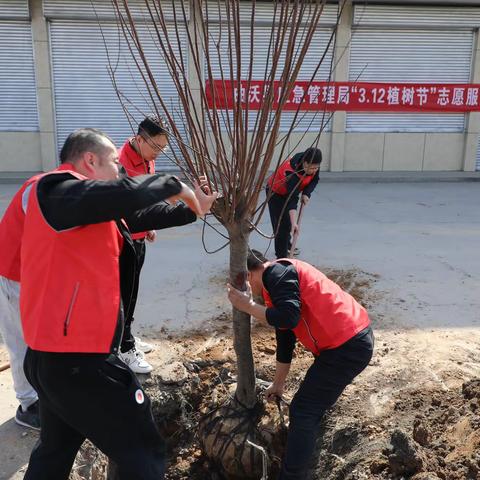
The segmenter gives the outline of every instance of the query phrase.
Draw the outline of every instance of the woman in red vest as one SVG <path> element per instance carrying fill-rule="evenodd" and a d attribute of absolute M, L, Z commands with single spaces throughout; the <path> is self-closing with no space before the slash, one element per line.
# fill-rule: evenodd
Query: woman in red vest
<path fill-rule="evenodd" d="M 296 222 L 296 212 L 300 193 L 302 203 L 307 204 L 313 191 L 318 183 L 319 177 L 319 167 L 322 160 L 322 154 L 319 149 L 312 147 L 303 152 L 299 153 L 282 163 L 276 171 L 267 181 L 266 192 L 273 231 L 275 235 L 275 252 L 276 258 L 287 258 L 291 247 L 291 236 L 297 232 L 299 227 Z"/>
<path fill-rule="evenodd" d="M 314 355 L 314 360 L 290 405 L 290 424 L 286 450 L 279 480 L 304 480 L 313 453 L 321 419 L 326 411 L 332 407 L 347 385 L 366 368 L 371 359 L 373 351 L 373 334 L 367 312 L 356 300 L 310 264 L 297 260 L 284 259 L 268 263 L 259 252 L 252 251 L 248 260 L 248 266 L 251 289 L 244 293 L 228 285 L 228 298 L 234 306 L 276 329 L 277 345 L 277 364 L 273 384 L 265 391 L 268 401 L 282 396 L 294 349 L 297 340 Z M 255 303 L 252 296 L 264 297 L 265 306 Z"/>

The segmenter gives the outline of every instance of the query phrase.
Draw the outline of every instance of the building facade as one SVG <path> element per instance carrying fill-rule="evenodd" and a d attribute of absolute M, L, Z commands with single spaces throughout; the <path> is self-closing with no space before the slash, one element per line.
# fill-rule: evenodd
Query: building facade
<path fill-rule="evenodd" d="M 0 6 L 0 177 L 16 172 L 27 173 L 50 170 L 56 166 L 60 147 L 70 131 L 83 126 L 98 127 L 110 134 L 119 146 L 132 132 L 137 118 L 149 113 L 145 101 L 146 92 L 127 47 L 123 44 L 109 0 L 86 0 L 3 0 Z M 480 7 L 473 4 L 443 5 L 437 2 L 429 4 L 354 3 L 347 4 L 343 10 L 335 41 L 326 48 L 337 19 L 338 4 L 327 4 L 298 79 L 310 79 L 319 57 L 326 50 L 325 59 L 316 77 L 320 80 L 378 82 L 450 83 L 473 84 L 480 83 L 480 59 L 478 41 L 480 22 Z M 290 152 L 299 151 L 311 144 L 323 127 L 320 143 L 325 159 L 321 169 L 331 171 L 480 171 L 479 137 L 480 113 L 402 113 L 336 111 L 324 119 L 309 112 L 303 115 L 289 141 Z M 147 22 L 141 29 L 147 54 L 153 67 L 164 98 L 174 106 L 178 101 L 172 80 L 152 37 L 152 31 Z M 257 2 L 255 54 L 258 63 L 267 50 L 261 43 L 267 41 L 273 6 L 272 2 Z M 189 63 L 188 31 L 195 17 L 191 13 L 199 4 L 192 0 L 184 3 L 189 22 L 180 29 L 175 54 Z M 220 18 L 210 15 L 211 38 L 220 38 L 222 34 Z M 249 31 L 250 2 L 241 2 L 244 28 Z M 175 17 L 169 0 L 164 6 L 169 28 L 173 28 Z M 131 0 L 132 8 L 140 18 L 143 0 Z M 285 113 L 282 130 L 287 131 L 292 120 L 291 113 Z M 158 165 L 164 169 L 173 168 L 168 158 L 161 158 Z M 212 73 L 219 76 L 222 66 L 221 53 Z M 135 105 L 127 116 L 121 104 Z M 112 84 L 112 71 L 117 85 L 117 93 Z"/>

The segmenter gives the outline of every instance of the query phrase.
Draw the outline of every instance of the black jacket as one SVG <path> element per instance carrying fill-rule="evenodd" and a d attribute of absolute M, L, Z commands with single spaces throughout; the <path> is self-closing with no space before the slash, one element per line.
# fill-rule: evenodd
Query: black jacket
<path fill-rule="evenodd" d="M 167 204 L 164 200 L 179 193 L 182 185 L 175 177 L 167 175 L 145 175 L 134 177 L 128 177 L 113 181 L 79 180 L 68 173 L 47 175 L 40 180 L 37 189 L 39 204 L 44 217 L 51 227 L 59 231 L 79 226 L 115 220 L 125 241 L 119 258 L 121 299 L 122 299 L 116 331 L 112 344 L 112 351 L 116 353 L 122 337 L 124 320 L 130 310 L 134 279 L 137 267 L 137 258 L 130 232 L 132 233 L 184 225 L 195 221 L 197 217 L 194 212 L 182 204 L 175 206 Z M 121 221 L 123 218 L 129 228 Z"/>
<path fill-rule="evenodd" d="M 292 330 L 297 326 L 300 320 L 301 308 L 300 289 L 298 273 L 294 265 L 288 262 L 276 262 L 266 268 L 263 274 L 262 279 L 264 286 L 268 293 L 272 302 L 273 306 L 266 310 L 266 319 L 268 323 L 276 329 L 276 338 L 277 342 L 276 357 L 277 361 L 284 363 L 291 363 L 296 343 L 296 336 Z"/>

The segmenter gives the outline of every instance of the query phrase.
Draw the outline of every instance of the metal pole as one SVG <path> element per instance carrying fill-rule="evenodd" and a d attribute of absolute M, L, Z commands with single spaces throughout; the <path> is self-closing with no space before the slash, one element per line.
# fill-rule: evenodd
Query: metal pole
<path fill-rule="evenodd" d="M 247 439 L 247 443 L 251 445 L 253 448 L 257 449 L 261 452 L 262 456 L 262 475 L 261 480 L 267 480 L 268 476 L 268 455 L 264 447 L 261 446 L 254 443 Z"/>
<path fill-rule="evenodd" d="M 297 231 L 293 236 L 291 248 L 289 254 L 289 258 L 293 258 L 294 254 L 294 250 L 295 250 L 299 235 L 299 231 Z M 302 216 L 304 204 L 302 201 L 301 203 L 297 218 L 297 226 L 300 227 Z"/>

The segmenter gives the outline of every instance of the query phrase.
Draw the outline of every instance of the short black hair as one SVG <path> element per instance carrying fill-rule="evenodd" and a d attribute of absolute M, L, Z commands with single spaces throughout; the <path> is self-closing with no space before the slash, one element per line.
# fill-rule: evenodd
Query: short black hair
<path fill-rule="evenodd" d="M 313 147 L 309 147 L 304 153 L 303 151 L 302 160 L 301 158 L 302 163 L 315 164 L 320 164 L 322 160 L 322 153 L 320 149 Z"/>
<path fill-rule="evenodd" d="M 60 152 L 60 163 L 65 163 L 74 161 L 81 155 L 86 152 L 91 152 L 101 156 L 106 149 L 105 140 L 109 140 L 112 144 L 114 143 L 109 136 L 100 130 L 92 128 L 82 128 L 74 131 L 68 136 Z"/>
<path fill-rule="evenodd" d="M 247 258 L 247 267 L 248 271 L 258 270 L 258 269 L 262 267 L 262 266 L 267 260 L 262 253 L 257 250 L 251 249 L 249 249 L 249 252 Z"/>
<path fill-rule="evenodd" d="M 168 135 L 168 130 L 165 126 L 164 122 L 158 117 L 148 116 L 139 124 L 138 128 L 137 135 L 145 136 L 149 138 L 159 135 Z"/>

